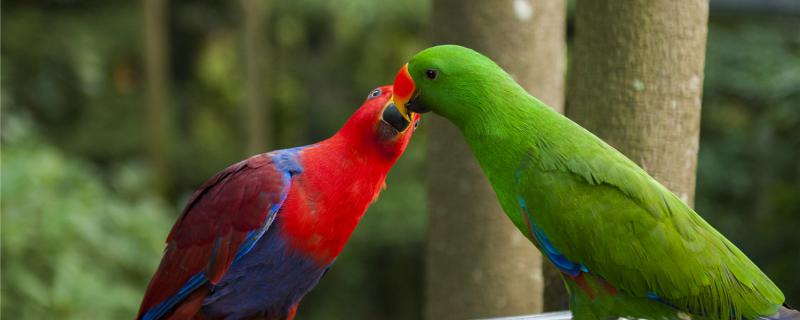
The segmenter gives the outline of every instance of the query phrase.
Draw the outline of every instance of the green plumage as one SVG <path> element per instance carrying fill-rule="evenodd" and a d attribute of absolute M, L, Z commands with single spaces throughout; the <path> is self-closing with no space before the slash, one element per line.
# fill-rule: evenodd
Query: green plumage
<path fill-rule="evenodd" d="M 531 224 L 535 224 L 565 258 L 588 269 L 582 279 L 566 276 L 565 281 L 571 294 L 571 308 L 576 319 L 600 319 L 620 316 L 659 319 L 680 319 L 690 313 L 693 319 L 738 319 L 772 315 L 778 311 L 784 299 L 783 294 L 744 254 L 689 207 L 632 161 L 594 135 L 529 95 L 492 61 L 472 50 L 456 46 L 438 46 L 420 52 L 408 64 L 409 73 L 414 80 L 419 97 L 415 103 L 447 118 L 461 130 L 493 187 L 505 212 L 518 228 L 541 249 L 544 244 L 533 234 Z M 436 70 L 439 74 L 434 80 L 426 76 L 426 70 Z"/>

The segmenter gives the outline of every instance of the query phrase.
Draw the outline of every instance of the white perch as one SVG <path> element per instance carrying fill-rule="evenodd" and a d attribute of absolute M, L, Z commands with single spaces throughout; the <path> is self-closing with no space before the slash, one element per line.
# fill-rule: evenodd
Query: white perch
<path fill-rule="evenodd" d="M 505 317 L 486 319 L 487 320 L 571 320 L 573 315 L 568 311 L 558 311 L 556 312 L 551 312 L 539 314 L 531 315 L 525 315 Z"/>

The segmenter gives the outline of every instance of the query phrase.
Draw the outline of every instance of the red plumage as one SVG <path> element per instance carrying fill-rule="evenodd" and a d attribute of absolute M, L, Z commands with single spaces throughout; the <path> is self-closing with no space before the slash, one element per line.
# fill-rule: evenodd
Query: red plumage
<path fill-rule="evenodd" d="M 167 238 L 167 248 L 161 263 L 149 285 L 139 312 L 139 318 L 187 318 L 201 316 L 214 319 L 220 311 L 249 317 L 276 318 L 291 318 L 302 295 L 311 289 L 339 253 L 367 208 L 380 192 L 389 169 L 404 150 L 413 132 L 409 126 L 399 131 L 382 119 L 391 93 L 391 86 L 378 88 L 334 136 L 314 145 L 253 156 L 220 172 L 203 185 L 192 197 Z M 268 284 L 278 282 L 277 288 L 290 288 L 283 294 L 274 290 L 266 293 L 256 291 L 242 299 L 244 287 L 237 280 L 242 277 Z M 253 301 L 266 306 L 254 311 L 248 311 Z M 292 263 L 286 275 L 280 263 Z M 272 279 L 270 272 L 274 273 L 282 279 Z M 258 274 L 247 273 L 254 268 L 259 270 Z M 232 271 L 237 277 L 225 278 Z M 293 266 L 301 263 L 306 269 Z M 270 260 L 269 264 L 256 259 Z"/>

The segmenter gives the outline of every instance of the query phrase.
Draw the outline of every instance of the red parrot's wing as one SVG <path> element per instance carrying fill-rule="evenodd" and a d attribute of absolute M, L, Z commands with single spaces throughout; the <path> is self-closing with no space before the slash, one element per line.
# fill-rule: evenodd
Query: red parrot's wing
<path fill-rule="evenodd" d="M 179 304 L 196 289 L 209 282 L 213 285 L 222 277 L 235 259 L 247 253 L 269 227 L 288 192 L 292 174 L 300 171 L 295 158 L 296 152 L 279 151 L 251 157 L 220 172 L 204 184 L 192 197 L 167 238 L 167 247 L 159 267 L 149 285 L 141 305 L 138 318 L 147 319 L 158 319 Z"/>

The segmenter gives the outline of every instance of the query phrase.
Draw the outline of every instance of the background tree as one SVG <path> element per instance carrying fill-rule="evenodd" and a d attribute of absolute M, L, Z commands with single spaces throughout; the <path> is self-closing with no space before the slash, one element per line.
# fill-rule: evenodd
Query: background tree
<path fill-rule="evenodd" d="M 599 0 L 581 0 L 576 3 L 576 29 L 569 80 L 567 115 L 628 156 L 681 198 L 692 206 L 694 196 L 704 64 L 707 31 L 708 1 L 702 0 L 607 1 Z"/>
<path fill-rule="evenodd" d="M 265 82 L 265 75 L 267 71 L 269 55 L 269 49 L 266 43 L 264 30 L 268 4 L 263 0 L 242 0 L 242 13 L 244 17 L 244 42 L 245 68 L 247 93 L 245 120 L 247 122 L 248 154 L 253 154 L 266 151 L 271 145 L 271 106 L 267 97 L 269 93 L 268 86 Z"/>
<path fill-rule="evenodd" d="M 430 319 L 459 319 L 535 313 L 542 310 L 543 281 L 540 254 L 512 225 L 500 208 L 495 195 L 461 135 L 455 127 L 437 116 L 430 116 L 428 126 L 428 203 L 429 219 L 426 255 L 426 293 L 425 316 Z M 527 89 L 550 105 L 560 110 L 563 99 L 563 72 L 565 56 L 565 2 L 545 0 L 538 1 L 520 0 L 493 1 L 471 0 L 438 0 L 433 2 L 433 26 L 436 44 L 455 43 L 470 47 L 491 57 L 508 71 Z"/>
<path fill-rule="evenodd" d="M 152 170 L 154 185 L 157 191 L 166 196 L 171 190 L 171 185 L 169 171 L 169 157 L 168 153 L 169 141 L 168 123 L 169 119 L 169 100 L 168 55 L 167 4 L 164 0 L 143 0 L 144 34 L 146 90 L 145 111 L 145 123 L 144 130 L 147 137 L 147 150 Z"/>

